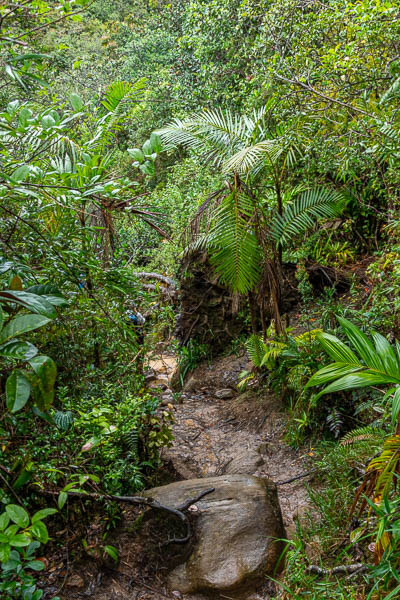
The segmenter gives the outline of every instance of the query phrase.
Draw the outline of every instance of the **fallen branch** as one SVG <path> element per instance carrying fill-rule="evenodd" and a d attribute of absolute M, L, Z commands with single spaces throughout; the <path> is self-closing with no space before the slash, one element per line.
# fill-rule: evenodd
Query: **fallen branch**
<path fill-rule="evenodd" d="M 365 572 L 369 569 L 370 565 L 365 564 L 361 563 L 354 563 L 347 565 L 340 565 L 331 569 L 323 568 L 316 565 L 310 565 L 306 568 L 309 573 L 313 573 L 320 576 L 334 575 L 345 574 L 349 575 L 350 574 Z"/>
<path fill-rule="evenodd" d="M 279 482 L 275 482 L 277 486 L 284 485 L 288 484 L 292 482 L 308 476 L 316 471 L 316 469 L 313 469 L 309 471 L 300 475 L 296 476 L 284 481 Z"/>
<path fill-rule="evenodd" d="M 113 500 L 119 502 L 125 502 L 131 504 L 143 505 L 156 510 L 160 510 L 175 516 L 182 522 L 186 529 L 186 535 L 180 538 L 173 538 L 164 543 L 164 546 L 172 544 L 183 544 L 189 541 L 192 534 L 190 523 L 187 517 L 183 512 L 205 496 L 215 491 L 215 488 L 208 488 L 201 492 L 195 497 L 187 500 L 176 508 L 168 507 L 149 497 L 137 496 L 128 496 L 104 495 L 95 493 L 75 492 L 66 492 L 68 496 L 73 496 L 83 498 L 88 498 L 98 500 Z M 54 496 L 58 496 L 59 492 L 44 490 L 35 490 L 37 493 Z"/>

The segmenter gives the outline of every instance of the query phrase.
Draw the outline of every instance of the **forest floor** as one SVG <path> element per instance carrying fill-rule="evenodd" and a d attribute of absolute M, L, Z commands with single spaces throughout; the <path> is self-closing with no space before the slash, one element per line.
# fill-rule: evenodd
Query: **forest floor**
<path fill-rule="evenodd" d="M 169 354 L 159 355 L 149 363 L 157 375 L 153 385 L 163 385 L 162 400 L 163 405 L 173 404 L 175 422 L 173 426 L 174 440 L 172 447 L 163 451 L 163 457 L 172 480 L 214 476 L 229 473 L 245 473 L 262 477 L 268 477 L 279 484 L 312 470 L 310 453 L 297 451 L 287 445 L 284 438 L 287 417 L 281 400 L 268 391 L 249 390 L 239 394 L 236 387 L 239 373 L 248 366 L 248 357 L 243 352 L 240 356 L 230 355 L 199 366 L 188 378 L 182 394 L 175 394 L 166 386 L 175 367 L 175 358 Z M 92 598 L 96 600 L 161 600 L 165 598 L 184 598 L 190 600 L 203 600 L 204 596 L 197 594 L 188 596 L 166 589 L 166 578 L 172 560 L 161 547 L 167 533 L 158 522 L 156 529 L 153 520 L 142 520 L 143 511 L 135 507 L 124 508 L 123 518 L 116 529 L 109 534 L 106 542 L 118 548 L 120 559 L 118 565 L 89 558 L 71 565 L 59 596 L 63 600 L 74 600 L 80 598 Z M 312 482 L 312 474 L 277 487 L 284 523 L 288 538 L 294 533 L 297 518 L 302 516 L 308 507 L 307 485 Z M 240 595 L 241 600 L 267 599 L 273 587 L 267 583 L 264 588 Z M 57 589 L 59 580 L 55 571 L 53 584 L 48 586 L 44 598 L 50 599 Z M 224 593 L 215 598 L 228 598 Z"/>

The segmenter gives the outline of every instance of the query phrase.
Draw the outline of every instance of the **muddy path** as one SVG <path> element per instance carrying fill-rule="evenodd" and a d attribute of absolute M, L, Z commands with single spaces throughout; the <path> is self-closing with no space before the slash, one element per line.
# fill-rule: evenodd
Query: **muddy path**
<path fill-rule="evenodd" d="M 238 394 L 237 385 L 239 372 L 249 367 L 246 355 L 224 357 L 201 365 L 188 376 L 183 393 L 174 393 L 168 385 L 176 366 L 175 357 L 167 353 L 152 358 L 149 362 L 152 373 L 149 384 L 161 397 L 163 406 L 172 405 L 175 421 L 173 426 L 174 440 L 172 447 L 163 451 L 163 458 L 168 471 L 174 479 L 205 478 L 216 475 L 244 473 L 269 478 L 278 483 L 290 480 L 311 470 L 310 458 L 306 450 L 299 452 L 288 446 L 284 439 L 287 418 L 281 401 L 272 392 L 251 390 Z M 72 568 L 60 595 L 61 600 L 84 598 L 99 600 L 157 600 L 180 598 L 184 600 L 207 600 L 202 594 L 186 595 L 167 589 L 166 582 L 168 567 L 163 559 L 162 541 L 166 533 L 160 525 L 144 525 L 148 530 L 144 534 L 142 526 L 137 526 L 141 512 L 139 508 L 126 507 L 123 512 L 123 520 L 107 539 L 107 543 L 113 544 L 118 549 L 120 558 L 118 565 L 87 560 Z M 307 509 L 308 499 L 306 485 L 312 483 L 312 475 L 277 486 L 287 538 L 295 532 L 296 521 Z M 261 588 L 240 596 L 220 594 L 212 597 L 246 600 L 265 600 L 272 597 L 275 585 L 267 583 Z M 148 554 L 148 538 L 155 540 L 155 552 Z"/>

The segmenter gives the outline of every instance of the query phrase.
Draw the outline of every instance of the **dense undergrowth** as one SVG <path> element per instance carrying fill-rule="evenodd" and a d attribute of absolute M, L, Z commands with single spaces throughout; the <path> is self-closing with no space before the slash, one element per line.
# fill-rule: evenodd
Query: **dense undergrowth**
<path fill-rule="evenodd" d="M 393 0 L 345 0 L 321 2 L 196 0 L 190 2 L 79 0 L 57 2 L 5 2 L 0 8 L 0 284 L 0 501 L 0 589 L 3 598 L 40 599 L 33 574 L 45 565 L 34 558 L 48 539 L 58 518 L 90 523 L 92 503 L 69 507 L 68 492 L 129 495 L 149 486 L 161 468 L 159 449 L 170 444 L 172 415 L 148 389 L 145 376 L 146 356 L 162 344 L 175 348 L 174 323 L 179 310 L 174 280 L 192 276 L 179 270 L 182 252 L 206 252 L 215 277 L 230 293 L 244 336 L 231 341 L 231 348 L 246 347 L 255 369 L 242 375 L 238 387 L 266 386 L 281 396 L 290 417 L 286 442 L 313 457 L 318 485 L 309 490 L 314 513 L 299 520 L 297 534 L 287 547 L 286 567 L 276 593 L 283 598 L 400 598 L 397 478 L 399 474 L 399 338 L 400 261 L 398 188 L 399 184 L 399 4 Z M 195 321 L 180 349 L 180 382 L 212 349 L 214 332 L 209 330 L 208 348 L 197 340 Z M 106 500 L 102 506 L 108 520 L 99 552 L 118 560 L 115 549 L 106 543 L 107 530 L 119 519 L 117 506 Z M 296 303 L 284 309 L 288 289 L 284 270 L 289 263 L 295 270 Z M 325 569 L 362 562 L 359 573 L 336 576 L 331 571 L 311 572 L 309 564 Z M 145 326 L 138 321 L 138 312 L 146 315 Z"/>

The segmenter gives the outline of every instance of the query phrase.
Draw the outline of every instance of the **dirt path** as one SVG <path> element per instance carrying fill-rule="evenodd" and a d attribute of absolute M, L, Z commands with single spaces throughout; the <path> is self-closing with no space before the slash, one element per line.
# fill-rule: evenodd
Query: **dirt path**
<path fill-rule="evenodd" d="M 286 416 L 281 403 L 273 394 L 266 392 L 258 393 L 250 391 L 240 394 L 235 390 L 239 373 L 247 366 L 247 357 L 242 355 L 225 357 L 199 367 L 188 378 L 180 403 L 174 403 L 175 423 L 173 429 L 175 438 L 173 447 L 164 452 L 164 458 L 169 459 L 182 479 L 220 475 L 227 473 L 243 473 L 270 478 L 276 482 L 286 481 L 310 470 L 308 453 L 299 453 L 288 446 L 284 439 Z M 310 477 L 279 486 L 278 490 L 285 526 L 290 536 L 294 528 L 296 515 L 303 512 L 307 503 L 307 494 L 305 483 Z M 166 391 L 163 396 L 163 402 L 174 401 L 173 393 Z M 168 366 L 166 374 L 171 374 L 174 365 L 171 357 L 166 357 Z M 220 395 L 232 396 L 224 399 Z"/>
<path fill-rule="evenodd" d="M 154 372 L 151 385 L 160 391 L 163 405 L 173 404 L 175 421 L 173 428 L 175 439 L 172 447 L 164 451 L 163 457 L 177 477 L 183 479 L 221 475 L 227 473 L 243 473 L 270 478 L 276 482 L 286 481 L 310 470 L 308 453 L 299 454 L 285 443 L 286 414 L 280 401 L 272 393 L 249 391 L 239 394 L 236 387 L 239 373 L 248 366 L 246 356 L 228 356 L 200 366 L 189 376 L 182 394 L 174 394 L 168 386 L 176 364 L 175 356 L 164 354 L 149 362 Z M 119 565 L 99 563 L 87 560 L 71 569 L 63 591 L 60 595 L 61 600 L 76 600 L 82 598 L 91 598 L 95 600 L 177 600 L 209 600 L 210 596 L 182 594 L 166 589 L 167 568 L 160 548 L 167 535 L 160 522 L 152 524 L 136 526 L 140 508 L 127 507 L 124 511 L 124 518 L 116 530 L 107 538 L 107 542 L 117 547 L 120 558 Z M 294 533 L 297 515 L 301 515 L 307 507 L 306 483 L 311 477 L 306 477 L 278 487 L 283 518 L 288 537 Z M 212 597 L 217 599 L 246 600 L 266 600 L 274 595 L 268 582 L 262 588 L 239 596 L 221 594 Z M 155 551 L 149 555 L 148 539 L 155 541 Z M 53 597 L 46 593 L 44 599 Z"/>

